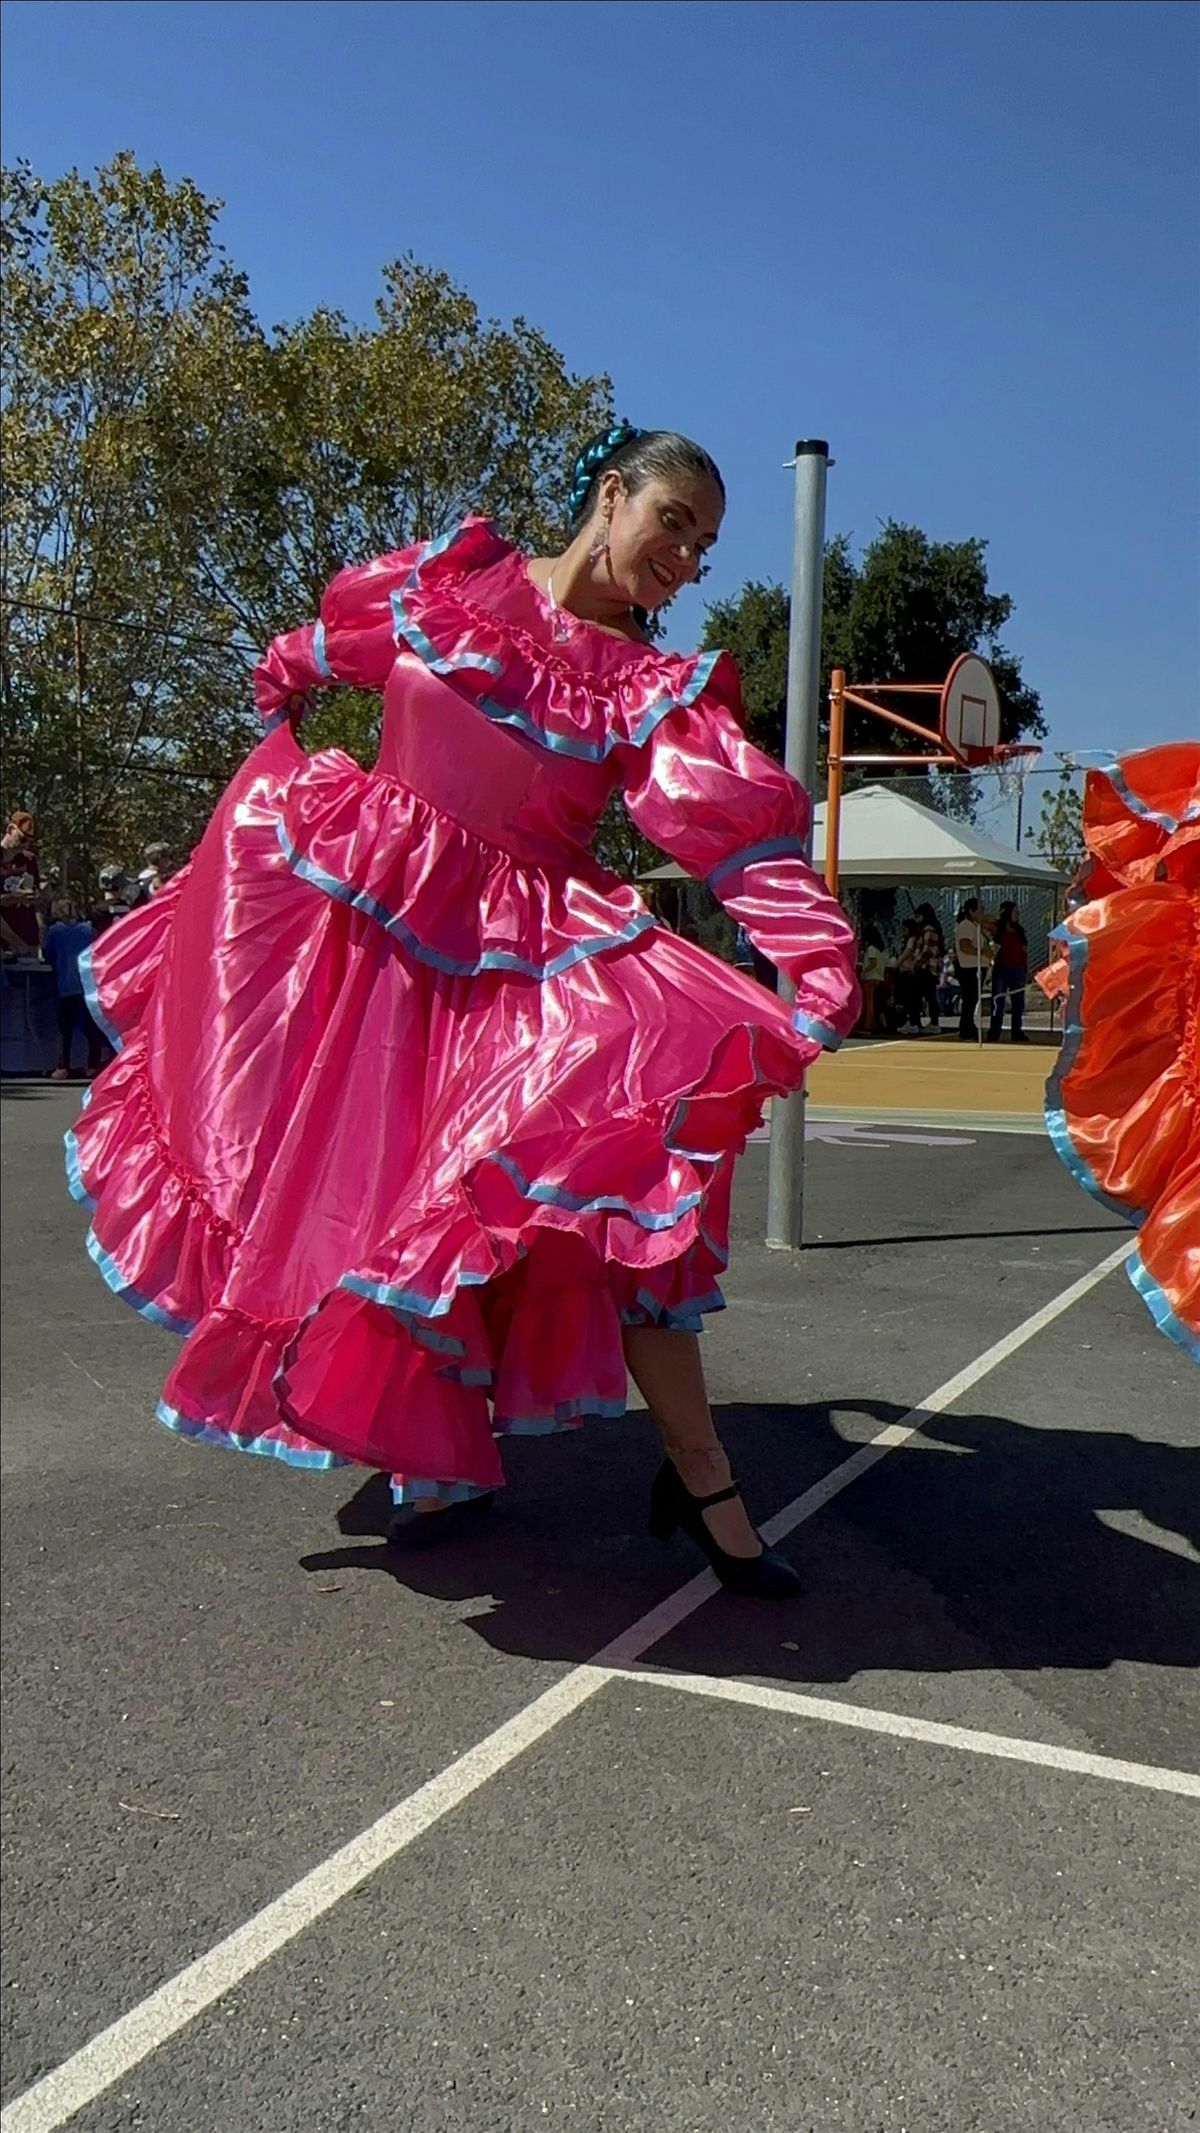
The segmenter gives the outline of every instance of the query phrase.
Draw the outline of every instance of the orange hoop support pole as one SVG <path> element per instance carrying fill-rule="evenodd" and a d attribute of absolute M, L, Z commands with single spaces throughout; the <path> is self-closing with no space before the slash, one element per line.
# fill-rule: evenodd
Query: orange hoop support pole
<path fill-rule="evenodd" d="M 826 831 L 824 868 L 826 885 L 835 897 L 839 891 L 839 842 L 842 799 L 846 687 L 844 669 L 834 669 L 831 676 L 830 707 L 830 730 L 827 763 Z"/>

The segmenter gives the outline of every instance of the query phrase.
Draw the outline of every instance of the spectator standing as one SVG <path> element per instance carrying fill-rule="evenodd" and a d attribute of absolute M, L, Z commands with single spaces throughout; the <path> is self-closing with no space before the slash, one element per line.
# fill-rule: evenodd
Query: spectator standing
<path fill-rule="evenodd" d="M 1028 945 L 1026 933 L 1020 923 L 1016 902 L 1008 901 L 1001 905 L 995 924 L 995 953 L 992 978 L 992 1000 L 988 1042 L 999 1042 L 1001 1038 L 1006 996 L 1010 1004 L 1012 1043 L 1026 1043 L 1030 1041 L 1022 1029 L 1028 973 Z"/>
<path fill-rule="evenodd" d="M 939 979 L 946 948 L 944 932 L 932 905 L 927 902 L 917 908 L 915 916 L 921 927 L 917 969 L 918 991 L 918 1012 L 921 1005 L 927 1007 L 931 1028 L 936 1032 L 940 1027 Z"/>
<path fill-rule="evenodd" d="M 105 1049 L 102 1034 L 87 1008 L 78 959 L 95 937 L 92 923 L 80 920 L 74 906 L 65 898 L 52 905 L 51 920 L 42 943 L 42 957 L 53 970 L 57 994 L 57 1012 L 60 1052 L 59 1061 L 49 1078 L 60 1083 L 70 1077 L 73 1039 L 77 1029 L 84 1033 L 89 1077 L 99 1071 Z"/>
<path fill-rule="evenodd" d="M 947 951 L 941 959 L 937 992 L 939 1015 L 950 1016 L 956 1012 L 959 1002 L 959 992 L 954 957 Z"/>
<path fill-rule="evenodd" d="M 98 881 L 101 892 L 103 906 L 112 920 L 128 914 L 133 906 L 128 877 L 123 868 L 116 865 L 107 865 L 100 870 Z"/>
<path fill-rule="evenodd" d="M 34 816 L 18 809 L 10 815 L 0 842 L 0 882 L 3 900 L 0 909 L 0 924 L 4 949 L 15 956 L 37 956 L 42 932 L 41 875 L 36 849 L 36 825 Z"/>
<path fill-rule="evenodd" d="M 881 997 L 885 985 L 887 968 L 885 946 L 879 930 L 871 923 L 863 928 L 859 969 L 863 1003 L 861 1028 L 865 1034 L 878 1035 L 882 1026 Z"/>
<path fill-rule="evenodd" d="M 983 911 L 978 897 L 972 896 L 960 907 L 955 928 L 955 963 L 961 998 L 958 1036 L 961 1041 L 977 1041 L 979 1033 L 976 1018 L 980 995 L 981 979 L 991 960 L 991 921 Z"/>
<path fill-rule="evenodd" d="M 898 1028 L 901 1034 L 908 1032 L 919 1035 L 921 1026 L 920 1017 L 921 991 L 920 965 L 922 928 L 916 917 L 903 920 L 900 946 L 894 969 L 894 989 Z"/>
<path fill-rule="evenodd" d="M 173 872 L 170 847 L 166 843 L 157 842 L 146 845 L 143 852 L 144 864 L 138 875 L 134 899 L 134 908 L 140 907 L 162 891 Z"/>

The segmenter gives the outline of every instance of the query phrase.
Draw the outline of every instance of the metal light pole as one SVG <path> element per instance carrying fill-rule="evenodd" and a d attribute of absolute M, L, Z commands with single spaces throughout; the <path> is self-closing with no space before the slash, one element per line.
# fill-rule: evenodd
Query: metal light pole
<path fill-rule="evenodd" d="M 828 443 L 811 439 L 795 445 L 793 547 L 785 747 L 785 766 L 812 795 L 816 777 L 823 584 L 826 481 L 830 462 Z M 769 1156 L 767 1246 L 776 1249 L 797 1249 L 802 1245 L 805 1144 L 805 1097 L 800 1093 L 785 1099 L 773 1098 Z M 794 999 L 794 988 L 781 977 L 778 990 L 782 999 Z M 810 826 L 807 855 L 811 858 L 812 835 Z"/>

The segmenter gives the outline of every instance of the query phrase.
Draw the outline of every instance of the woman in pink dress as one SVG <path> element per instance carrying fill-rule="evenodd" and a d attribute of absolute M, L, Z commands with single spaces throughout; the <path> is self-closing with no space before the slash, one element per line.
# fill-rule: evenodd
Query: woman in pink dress
<path fill-rule="evenodd" d="M 624 1413 L 628 1370 L 642 1391 L 668 1453 L 653 1489 L 652 1532 L 689 1531 L 730 1588 L 775 1595 L 797 1581 L 751 1526 L 713 1427 L 696 1338 L 704 1312 L 720 1308 L 733 1164 L 769 1095 L 799 1088 L 808 1062 L 853 1027 L 858 1007 L 851 925 L 804 860 L 808 797 L 744 738 L 737 670 L 724 652 L 678 657 L 647 642 L 642 618 L 697 575 L 720 527 L 725 491 L 711 458 L 684 438 L 617 425 L 577 462 L 571 545 L 557 558 L 527 559 L 477 517 L 440 539 L 342 571 L 326 591 L 319 620 L 276 639 L 254 677 L 267 732 L 227 791 L 189 865 L 96 945 L 86 977 L 91 1008 L 119 1052 L 67 1142 L 71 1188 L 95 1210 L 88 1248 L 111 1288 L 184 1341 L 157 1413 L 174 1432 L 313 1468 L 358 1461 L 391 1474 L 398 1540 L 432 1540 L 474 1515 L 503 1481 L 497 1439 Z M 635 890 L 595 862 L 588 842 L 616 789 L 641 830 L 711 888 L 796 989 L 795 1006 L 656 925 Z M 370 772 L 337 750 L 305 755 L 295 735 L 312 690 L 335 683 L 383 691 L 382 746 Z"/>

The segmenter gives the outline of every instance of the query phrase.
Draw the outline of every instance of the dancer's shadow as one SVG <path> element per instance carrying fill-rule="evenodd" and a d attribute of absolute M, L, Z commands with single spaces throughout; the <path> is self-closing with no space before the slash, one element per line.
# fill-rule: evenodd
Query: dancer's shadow
<path fill-rule="evenodd" d="M 1106 1668 L 1118 1660 L 1191 1668 L 1200 1666 L 1200 1451 L 1111 1431 L 1029 1427 L 991 1414 L 938 1416 L 804 1524 L 784 1547 L 806 1576 L 799 1600 L 768 1608 L 722 1596 L 653 1654 L 659 1663 L 822 1683 L 845 1682 L 864 1670 L 942 1671 Z M 351 1544 L 304 1558 L 306 1570 L 369 1568 L 428 1596 L 487 1602 L 470 1626 L 497 1650 L 541 1659 L 586 1660 L 703 1565 L 688 1542 L 658 1548 L 645 1531 L 646 1496 L 655 1458 L 651 1431 L 626 1425 L 593 1425 L 570 1440 L 505 1446 L 510 1486 L 491 1517 L 469 1536 L 414 1555 L 389 1549 L 383 1541 L 390 1509 L 386 1482 L 373 1476 L 344 1507 L 338 1523 Z M 759 1518 L 801 1493 L 906 1411 L 887 1402 L 863 1401 L 824 1406 L 724 1407 L 718 1425 Z"/>

